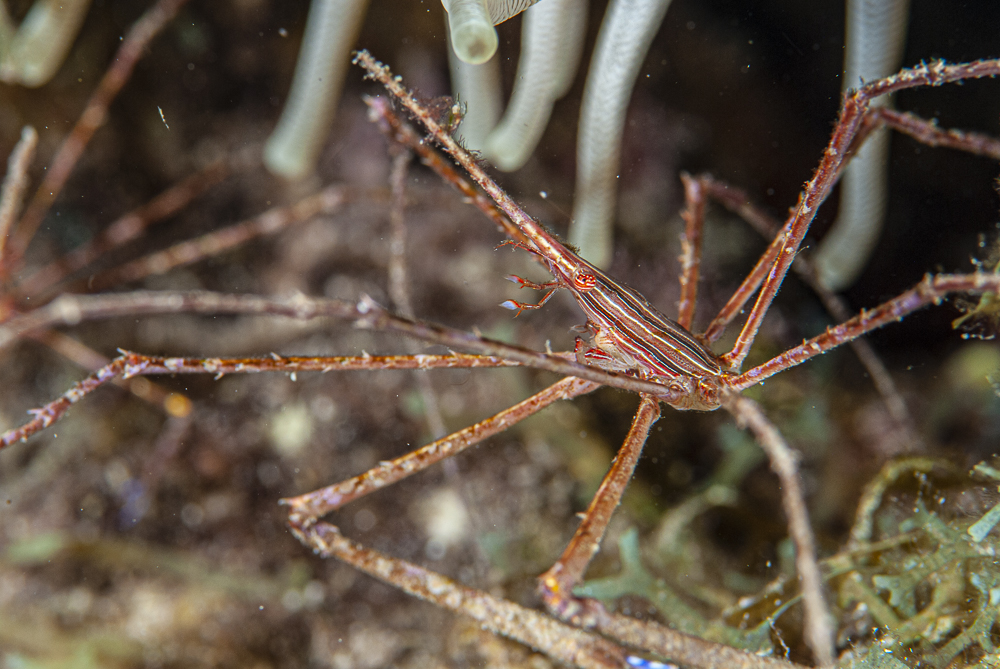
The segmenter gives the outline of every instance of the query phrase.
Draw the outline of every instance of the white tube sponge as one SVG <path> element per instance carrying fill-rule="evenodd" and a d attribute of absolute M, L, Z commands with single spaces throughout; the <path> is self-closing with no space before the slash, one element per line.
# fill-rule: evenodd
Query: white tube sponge
<path fill-rule="evenodd" d="M 864 268 L 879 238 L 887 204 L 889 133 L 883 127 L 871 135 L 850 163 L 841 179 L 841 195 L 838 218 L 819 244 L 814 259 L 821 285 L 832 291 L 840 290 L 852 284 Z M 870 81 L 888 76 L 899 68 L 904 47 L 909 6 L 909 0 L 849 0 L 847 25 L 845 67 L 843 86 L 845 91 L 860 86 L 863 81 Z M 890 104 L 889 96 L 882 96 L 872 106 Z"/>
<path fill-rule="evenodd" d="M 537 0 L 442 0 L 442 4 L 449 15 L 450 37 L 454 52 L 463 61 L 470 64 L 481 64 L 487 62 L 496 52 L 498 45 L 498 36 L 493 26 L 503 22 L 534 4 Z"/>
<path fill-rule="evenodd" d="M 291 88 L 277 127 L 268 140 L 264 150 L 264 163 L 271 172 L 288 179 L 301 179 L 313 172 L 334 116 L 349 62 L 349 56 L 364 16 L 368 0 L 312 0 Z"/>
<path fill-rule="evenodd" d="M 452 48 L 449 48 L 449 63 L 452 90 L 457 100 L 464 105 L 465 114 L 458 128 L 456 135 L 468 150 L 481 151 L 487 137 L 496 124 L 502 107 L 500 84 L 500 74 L 499 57 L 494 57 L 484 63 L 476 65 L 470 64 L 460 59 Z"/>
<path fill-rule="evenodd" d="M 475 65 L 485 63 L 495 54 L 498 47 L 498 37 L 487 6 L 487 0 L 441 0 L 449 16 L 450 36 L 454 51 L 462 61 Z"/>
<path fill-rule="evenodd" d="M 28 12 L 11 41 L 0 68 L 0 77 L 4 82 L 29 87 L 39 87 L 50 81 L 65 60 L 85 17 L 91 0 L 37 0 Z"/>
<path fill-rule="evenodd" d="M 612 226 L 615 210 L 620 150 L 626 111 L 633 87 L 646 54 L 668 8 L 670 0 L 611 0 L 599 34 L 585 88 L 580 120 L 577 156 L 577 175 L 572 224 L 569 233 L 569 241 L 579 248 L 582 256 L 599 267 L 610 263 L 612 247 Z"/>
<path fill-rule="evenodd" d="M 571 86 L 578 66 L 585 34 L 587 0 L 546 0 L 529 8 L 525 13 L 522 31 L 522 47 L 513 93 L 502 120 L 486 140 L 483 150 L 484 156 L 501 170 L 512 171 L 520 168 L 527 161 L 541 137 L 548 122 L 554 102 L 565 94 Z"/>

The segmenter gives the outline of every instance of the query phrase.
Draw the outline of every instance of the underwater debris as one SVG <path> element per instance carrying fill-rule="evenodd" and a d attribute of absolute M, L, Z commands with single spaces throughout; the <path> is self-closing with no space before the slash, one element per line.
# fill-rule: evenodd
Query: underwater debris
<path fill-rule="evenodd" d="M 1000 549 L 1000 491 L 995 487 L 1000 478 L 1000 469 L 982 462 L 966 476 L 947 463 L 920 456 L 889 462 L 869 485 L 848 544 L 841 552 L 823 561 L 824 579 L 831 593 L 838 622 L 839 667 L 846 669 L 981 668 L 1000 666 Z M 786 640 L 775 623 L 800 600 L 794 580 L 781 577 L 756 596 L 743 598 L 738 605 L 713 617 L 697 606 L 690 595 L 648 569 L 640 556 L 639 532 L 633 528 L 624 533 L 619 541 L 620 573 L 588 582 L 574 591 L 576 595 L 596 598 L 611 606 L 623 598 L 642 597 L 667 624 L 681 631 L 764 654 L 787 652 Z"/>

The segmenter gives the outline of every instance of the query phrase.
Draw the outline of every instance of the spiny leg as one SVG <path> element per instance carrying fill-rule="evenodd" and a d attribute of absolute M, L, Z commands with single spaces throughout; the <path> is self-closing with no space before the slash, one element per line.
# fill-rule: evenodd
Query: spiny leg
<path fill-rule="evenodd" d="M 627 645 L 640 648 L 685 665 L 695 667 L 774 669 L 798 669 L 800 665 L 778 659 L 758 656 L 682 633 L 651 621 L 642 621 L 616 613 L 610 613 L 596 600 L 582 600 L 572 596 L 572 588 L 581 581 L 588 565 L 596 551 L 612 513 L 630 479 L 650 428 L 659 415 L 659 403 L 644 395 L 630 432 L 583 518 L 581 524 L 560 560 L 539 579 L 540 590 L 548 608 L 556 614 L 574 624 L 590 627 Z"/>
<path fill-rule="evenodd" d="M 414 596 L 475 620 L 486 629 L 529 646 L 566 665 L 590 669 L 623 669 L 630 666 L 650 666 L 627 654 L 625 649 L 595 634 L 557 621 L 545 615 L 457 583 L 442 575 L 406 561 L 386 556 L 344 537 L 335 526 L 321 522 L 310 526 L 292 525 L 293 530 L 301 541 L 324 558 L 334 557 Z M 684 634 L 656 624 L 637 620 L 616 614 L 609 614 L 607 622 L 600 625 L 600 631 L 632 647 L 644 649 L 696 669 L 806 669 L 801 665 L 770 657 L 764 657 Z"/>
<path fill-rule="evenodd" d="M 264 315 L 304 320 L 331 318 L 356 323 L 357 327 L 398 333 L 455 349 L 475 351 L 487 362 L 486 366 L 523 365 L 589 380 L 625 390 L 669 398 L 674 396 L 673 389 L 655 382 L 629 376 L 610 373 L 572 361 L 567 354 L 542 353 L 484 338 L 478 334 L 434 324 L 396 317 L 365 295 L 356 303 L 328 298 L 311 298 L 300 294 L 289 298 L 270 298 L 253 295 L 216 293 L 208 291 L 136 291 L 125 293 L 86 295 L 64 295 L 51 303 L 26 314 L 18 314 L 0 326 L 0 351 L 28 333 L 59 325 L 76 325 L 83 321 L 128 316 L 176 313 Z M 417 360 L 433 356 L 416 356 Z"/>
<path fill-rule="evenodd" d="M 717 181 L 707 175 L 697 177 L 708 195 L 748 222 L 763 236 L 772 241 L 758 263 L 706 330 L 705 336 L 708 341 L 716 341 L 731 321 L 737 317 L 749 299 L 761 284 L 781 245 L 780 233 L 784 231 L 779 223 L 751 203 L 749 198 L 742 190 Z M 882 125 L 886 125 L 929 146 L 950 148 L 973 154 L 1000 160 L 1000 140 L 984 134 L 937 127 L 934 122 L 909 114 L 878 106 L 866 112 L 848 151 L 848 158 L 855 153 L 870 133 Z M 836 319 L 845 320 L 848 314 L 839 315 L 844 310 L 831 304 L 838 299 L 833 292 L 823 288 L 815 278 L 816 272 L 812 270 L 802 273 Z M 802 265 L 800 252 L 793 267 Z"/>
<path fill-rule="evenodd" d="M 691 331 L 695 311 L 697 295 L 697 286 L 700 275 L 702 236 L 705 214 L 705 196 L 704 189 L 699 179 L 693 178 L 682 172 L 681 177 L 685 191 L 685 207 L 681 214 L 685 224 L 685 232 L 681 235 L 682 251 L 680 258 L 682 270 L 680 276 L 680 298 L 678 304 L 678 323 L 687 330 Z"/>
<path fill-rule="evenodd" d="M 420 158 L 422 163 L 434 171 L 444 181 L 450 184 L 464 196 L 466 200 L 493 221 L 495 225 L 516 243 L 521 244 L 526 248 L 533 248 L 527 236 L 485 195 L 468 180 L 460 174 L 407 123 L 401 120 L 392 109 L 388 100 L 382 97 L 367 97 L 363 99 L 369 108 L 369 119 L 374 121 L 387 138 L 415 152 Z"/>
<path fill-rule="evenodd" d="M 643 394 L 629 433 L 586 511 L 572 539 L 560 558 L 551 568 L 539 577 L 539 590 L 549 610 L 576 625 L 592 626 L 607 613 L 597 600 L 579 600 L 572 595 L 573 587 L 581 582 L 588 565 L 597 551 L 608 524 L 631 478 L 651 427 L 660 416 L 659 401 Z"/>
<path fill-rule="evenodd" d="M 887 107 L 878 107 L 870 111 L 855 141 L 857 143 L 880 126 L 884 125 L 909 136 L 927 146 L 949 148 L 994 159 L 1000 161 L 1000 140 L 992 136 L 980 133 L 955 129 L 943 129 L 937 126 L 935 121 L 924 119 L 909 112 L 901 112 Z"/>
<path fill-rule="evenodd" d="M 491 436 L 498 434 L 557 400 L 570 399 L 597 389 L 601 384 L 568 377 L 513 406 L 489 418 L 391 461 L 387 461 L 360 475 L 339 483 L 295 497 L 281 500 L 281 504 L 290 507 L 289 516 L 295 524 L 310 524 L 320 517 L 354 500 L 418 472 L 444 459 L 457 454 Z"/>
<path fill-rule="evenodd" d="M 832 189 L 840 173 L 850 156 L 850 150 L 872 100 L 880 96 L 904 89 L 991 76 L 1000 75 L 1000 60 L 988 60 L 958 65 L 947 65 L 939 61 L 903 71 L 895 75 L 866 85 L 846 98 L 831 139 L 813 178 L 808 182 L 793 213 L 782 229 L 782 246 L 763 284 L 754 306 L 731 351 L 720 357 L 730 369 L 737 369 L 742 365 L 765 315 L 787 273 L 817 211 Z"/>
<path fill-rule="evenodd" d="M 851 342 L 852 349 L 867 371 L 894 421 L 905 432 L 905 442 L 916 447 L 921 441 L 907 407 L 890 374 L 866 339 L 860 338 Z M 752 203 L 744 191 L 714 179 L 707 175 L 701 175 L 696 178 L 709 196 L 746 221 L 765 238 L 774 240 L 780 227 L 778 222 Z M 835 321 L 846 321 L 851 315 L 844 299 L 822 286 L 818 280 L 808 252 L 801 250 L 792 266 L 801 279 L 805 281 L 820 298 L 828 312 Z M 735 316 L 728 303 L 712 325 L 725 326 L 727 317 Z M 713 331 L 721 335 L 721 329 L 717 328 Z"/>
<path fill-rule="evenodd" d="M 310 357 L 284 357 L 275 355 L 265 358 L 171 358 L 124 352 L 121 356 L 101 367 L 79 382 L 58 398 L 40 408 L 30 411 L 35 417 L 18 428 L 9 431 L 0 436 L 0 449 L 18 440 L 23 440 L 55 422 L 74 404 L 104 384 L 141 375 L 162 374 L 215 374 L 218 378 L 225 374 L 270 371 L 290 373 L 317 371 L 321 372 L 355 370 L 457 368 L 513 366 L 510 362 L 488 357 L 454 354 L 446 355 L 396 356 Z"/>
<path fill-rule="evenodd" d="M 832 633 L 818 566 L 814 542 L 794 454 L 756 405 L 734 393 L 725 395 L 724 405 L 740 422 L 749 424 L 767 455 L 782 484 L 784 506 L 797 556 L 796 567 L 802 583 L 805 606 L 806 640 L 820 666 L 831 664 L 834 658 Z M 690 329 L 694 311 L 698 262 L 700 251 L 700 235 L 704 220 L 704 207 L 707 188 L 704 180 L 682 175 L 685 188 L 686 207 L 683 215 L 686 223 L 685 233 L 682 237 L 682 297 L 679 307 L 680 323 Z M 769 250 L 777 247 L 772 243 Z M 606 617 L 604 623 L 610 624 Z"/>
<path fill-rule="evenodd" d="M 939 304 L 944 298 L 953 293 L 992 294 L 1000 293 L 1000 274 L 980 272 L 975 274 L 928 275 L 915 286 L 896 297 L 869 310 L 863 310 L 859 314 L 839 325 L 835 326 L 770 360 L 749 370 L 733 379 L 732 388 L 738 391 L 752 386 L 784 370 L 795 366 L 887 324 L 899 321 L 911 313 L 931 304 Z"/>
<path fill-rule="evenodd" d="M 540 613 L 460 584 L 444 576 L 412 563 L 382 555 L 344 537 L 336 527 L 324 522 L 303 526 L 292 521 L 292 529 L 300 541 L 324 558 L 335 557 L 376 578 L 419 598 L 473 619 L 489 630 L 515 640 L 545 654 L 566 665 L 590 669 L 621 669 L 628 666 L 624 649 L 598 635 L 564 624 Z"/>

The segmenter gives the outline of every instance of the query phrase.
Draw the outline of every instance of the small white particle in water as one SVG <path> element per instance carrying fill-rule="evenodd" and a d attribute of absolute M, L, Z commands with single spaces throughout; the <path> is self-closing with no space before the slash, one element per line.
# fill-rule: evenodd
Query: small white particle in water
<path fill-rule="evenodd" d="M 292 456 L 300 452 L 311 440 L 314 430 L 314 420 L 308 407 L 303 403 L 295 403 L 284 407 L 267 417 L 270 440 L 278 452 L 286 456 Z"/>
<path fill-rule="evenodd" d="M 540 193 L 539 194 L 542 199 L 547 199 L 548 195 L 549 194 L 545 191 L 540 191 Z"/>
<path fill-rule="evenodd" d="M 161 119 L 166 127 L 169 131 L 169 126 L 166 121 L 165 118 L 164 113 L 161 107 L 158 106 L 157 108 L 161 117 Z"/>

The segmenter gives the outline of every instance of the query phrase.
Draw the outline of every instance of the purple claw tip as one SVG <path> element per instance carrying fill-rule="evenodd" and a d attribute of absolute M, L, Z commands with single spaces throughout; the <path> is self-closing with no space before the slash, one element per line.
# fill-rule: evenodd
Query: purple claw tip
<path fill-rule="evenodd" d="M 515 302 L 511 300 L 507 300 L 500 304 L 499 306 L 506 309 L 514 311 L 519 310 L 518 306 Z"/>

